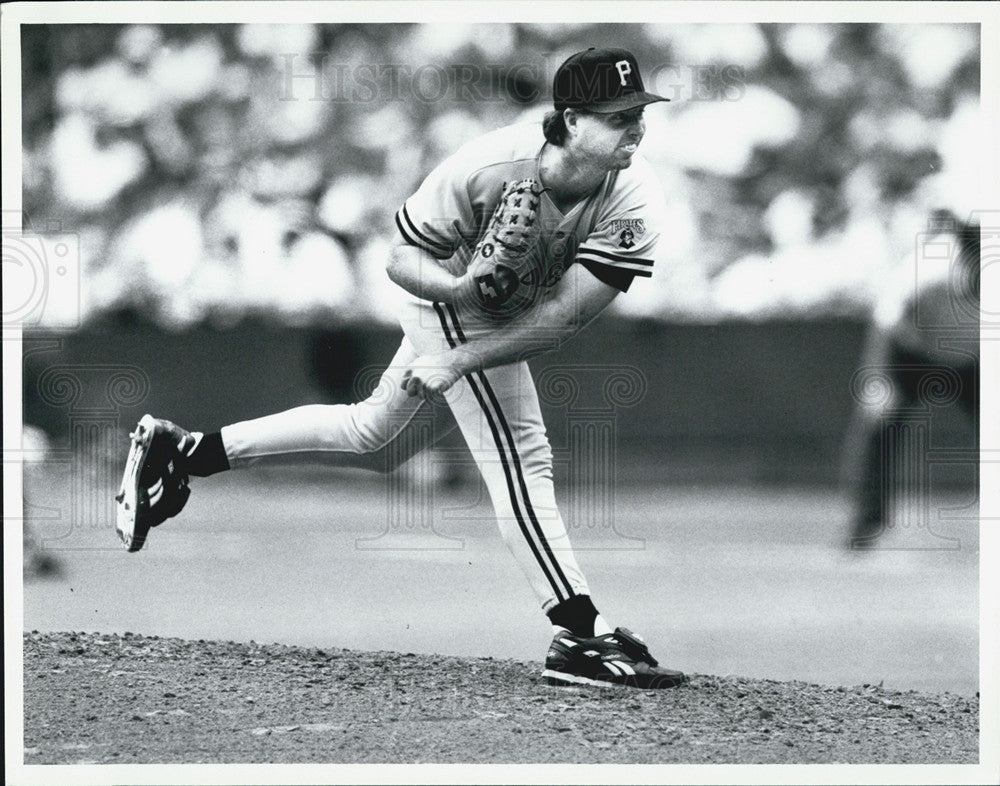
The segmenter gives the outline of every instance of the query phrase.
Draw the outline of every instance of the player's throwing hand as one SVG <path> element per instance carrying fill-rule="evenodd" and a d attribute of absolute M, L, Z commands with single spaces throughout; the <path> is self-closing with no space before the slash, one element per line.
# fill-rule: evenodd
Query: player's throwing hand
<path fill-rule="evenodd" d="M 459 380 L 464 373 L 455 366 L 455 359 L 450 350 L 421 356 L 413 361 L 404 372 L 400 385 L 411 397 L 418 396 L 431 401 L 436 396 L 440 397 Z"/>

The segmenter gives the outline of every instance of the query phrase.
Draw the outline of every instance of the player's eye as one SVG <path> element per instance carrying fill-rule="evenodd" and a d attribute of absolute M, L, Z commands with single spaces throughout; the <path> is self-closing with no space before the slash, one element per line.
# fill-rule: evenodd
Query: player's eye
<path fill-rule="evenodd" d="M 643 112 L 640 112 L 634 113 L 620 113 L 613 116 L 613 121 L 619 124 L 626 125 L 640 120 L 643 116 Z"/>

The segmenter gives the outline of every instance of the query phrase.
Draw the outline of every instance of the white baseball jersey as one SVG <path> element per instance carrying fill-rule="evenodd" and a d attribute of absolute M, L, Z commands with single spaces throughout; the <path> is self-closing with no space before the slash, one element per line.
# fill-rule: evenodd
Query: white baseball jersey
<path fill-rule="evenodd" d="M 404 240 L 442 261 L 455 276 L 463 273 L 508 183 L 531 177 L 541 182 L 539 161 L 546 142 L 539 123 L 522 123 L 498 129 L 466 144 L 432 171 L 396 214 L 396 224 Z M 635 276 L 650 277 L 665 221 L 666 207 L 661 188 L 648 162 L 636 153 L 629 168 L 609 173 L 598 190 L 563 214 L 546 194 L 542 195 L 539 220 L 542 231 L 539 242 L 542 286 L 552 287 L 571 263 L 580 263 L 601 280 L 625 292 Z"/>

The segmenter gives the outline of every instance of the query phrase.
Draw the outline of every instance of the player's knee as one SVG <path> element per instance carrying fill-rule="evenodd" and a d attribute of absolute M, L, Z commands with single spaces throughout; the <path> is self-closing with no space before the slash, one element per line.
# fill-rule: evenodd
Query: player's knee
<path fill-rule="evenodd" d="M 316 450 L 323 452 L 349 452 L 359 454 L 373 453 L 384 447 L 387 441 L 385 434 L 387 424 L 375 417 L 371 409 L 358 404 L 338 405 L 307 405 L 298 409 L 302 421 L 301 426 L 309 435 L 308 440 Z"/>
<path fill-rule="evenodd" d="M 545 482 L 552 482 L 552 453 L 551 448 L 547 440 L 543 439 L 522 446 L 519 452 L 520 456 L 521 472 L 528 483 L 540 481 Z"/>
<path fill-rule="evenodd" d="M 384 447 L 379 449 L 357 454 L 357 459 L 352 463 L 355 467 L 381 474 L 388 474 L 394 471 L 400 466 L 402 462 L 396 454 L 397 453 Z"/>
<path fill-rule="evenodd" d="M 376 408 L 370 406 L 365 402 L 348 405 L 352 434 L 352 441 L 358 453 L 374 453 L 382 450 L 389 440 L 387 434 L 388 422 L 383 413 Z"/>

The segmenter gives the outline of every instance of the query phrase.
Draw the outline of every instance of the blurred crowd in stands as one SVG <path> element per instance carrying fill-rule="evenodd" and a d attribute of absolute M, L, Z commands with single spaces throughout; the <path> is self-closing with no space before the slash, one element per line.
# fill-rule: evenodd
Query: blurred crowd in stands
<path fill-rule="evenodd" d="M 435 164 L 469 138 L 509 122 L 541 118 L 550 105 L 551 73 L 568 54 L 591 45 L 625 46 L 637 54 L 648 87 L 676 100 L 649 108 L 642 152 L 658 170 L 670 206 L 670 229 L 653 278 L 636 284 L 614 307 L 631 317 L 693 321 L 809 315 L 867 315 L 885 278 L 897 272 L 933 210 L 946 207 L 962 217 L 976 206 L 980 40 L 977 25 L 713 24 L 696 25 L 468 24 L 440 25 L 100 25 L 22 26 L 24 211 L 28 228 L 57 226 L 78 236 L 85 321 L 131 312 L 176 329 L 203 322 L 225 327 L 251 315 L 299 325 L 394 320 L 393 294 L 383 272 L 396 209 Z"/>

